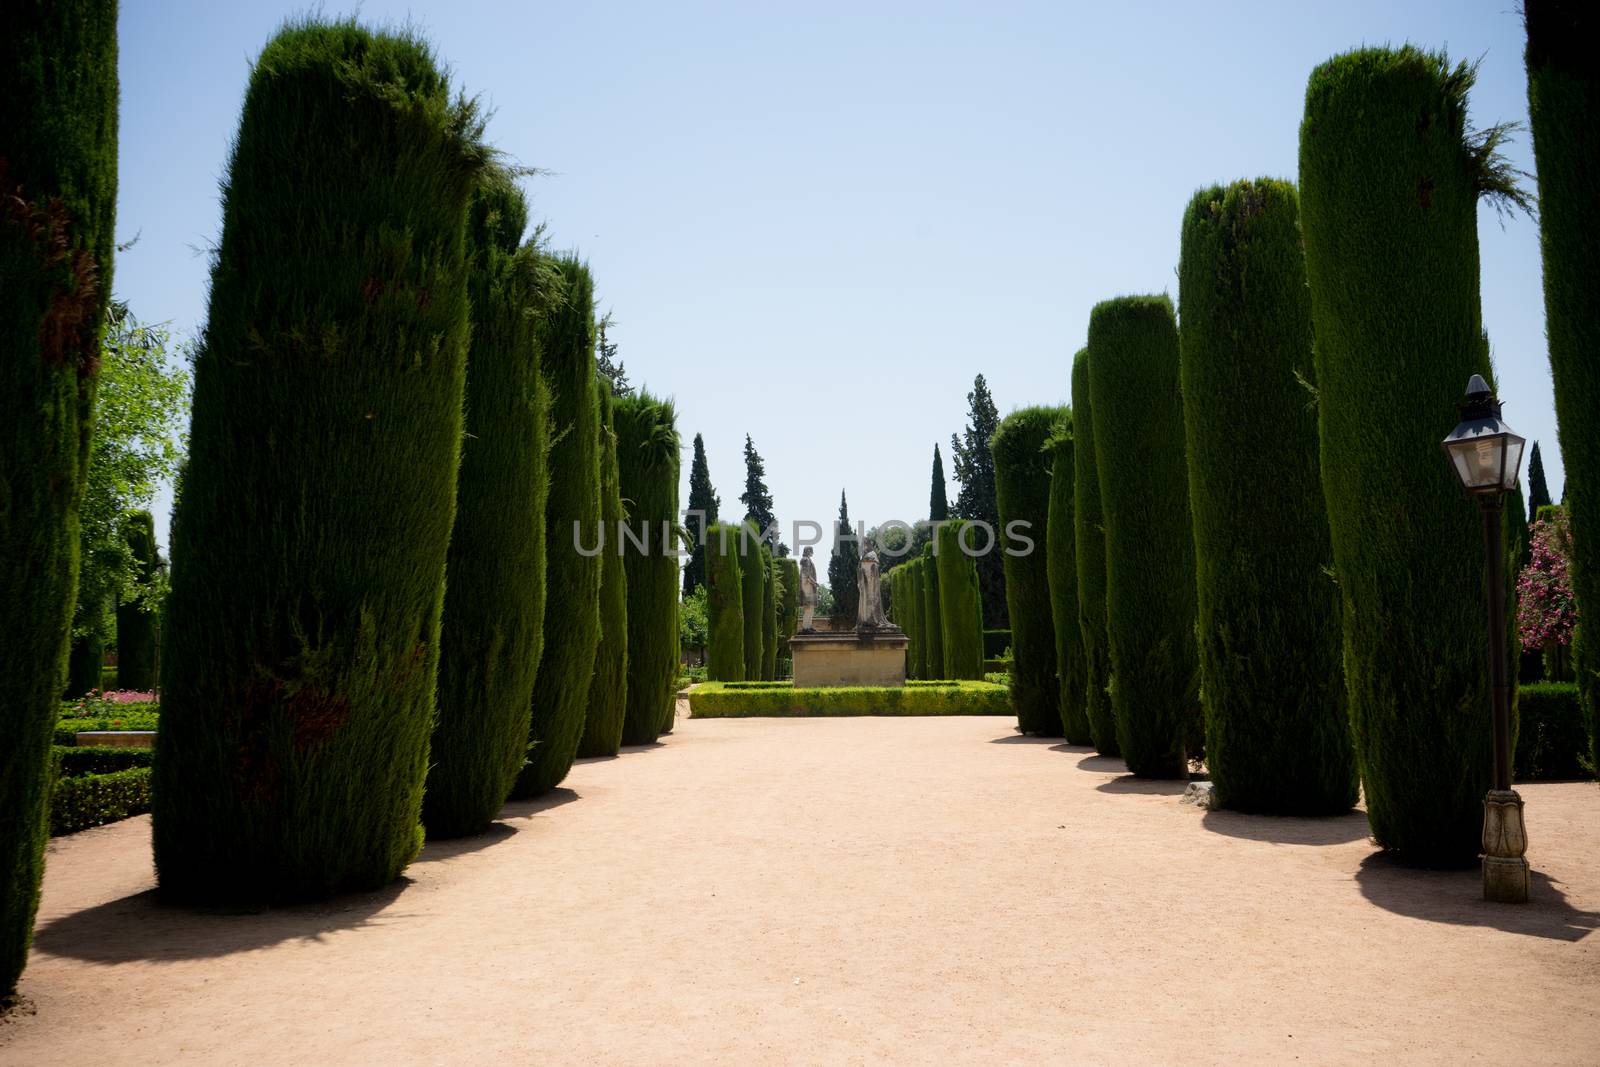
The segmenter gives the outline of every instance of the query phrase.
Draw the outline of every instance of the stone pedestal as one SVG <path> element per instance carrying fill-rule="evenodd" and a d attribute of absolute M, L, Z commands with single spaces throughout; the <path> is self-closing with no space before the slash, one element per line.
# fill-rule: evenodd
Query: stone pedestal
<path fill-rule="evenodd" d="M 130 748 L 153 748 L 156 735 L 156 731 L 86 731 L 75 734 L 75 744 L 80 747 L 88 746 Z"/>
<path fill-rule="evenodd" d="M 1482 870 L 1484 899 L 1497 902 L 1526 903 L 1529 895 L 1529 866 L 1524 856 L 1527 844 L 1523 813 L 1523 801 L 1515 790 L 1490 790 L 1485 798 L 1482 843 L 1484 852 Z"/>
<path fill-rule="evenodd" d="M 900 630 L 881 630 L 873 632 L 830 632 L 798 633 L 788 641 L 794 668 L 794 684 L 797 688 L 851 686 L 902 687 L 905 683 L 905 655 L 909 638 Z"/>

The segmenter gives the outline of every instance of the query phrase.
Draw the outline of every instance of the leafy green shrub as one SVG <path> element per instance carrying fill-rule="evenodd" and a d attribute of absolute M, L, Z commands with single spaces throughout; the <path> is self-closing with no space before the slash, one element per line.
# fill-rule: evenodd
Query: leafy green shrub
<path fill-rule="evenodd" d="M 1003 549 L 1008 618 L 1011 624 L 1013 658 L 1011 694 L 1022 733 L 1040 736 L 1061 736 L 1063 727 L 1056 659 L 1056 644 L 1049 585 L 1047 539 L 1051 489 L 1050 462 L 1045 446 L 1065 409 L 1050 407 L 1028 407 L 1013 412 L 1002 420 L 990 443 L 994 461 L 1001 531 L 997 548 Z"/>
<path fill-rule="evenodd" d="M 1521 685 L 1517 693 L 1518 717 L 1514 770 L 1516 780 L 1592 778 L 1592 763 L 1585 765 L 1590 745 L 1588 731 L 1577 685 L 1573 683 L 1547 682 Z"/>
<path fill-rule="evenodd" d="M 789 684 L 753 686 L 710 682 L 690 692 L 691 718 L 973 715 L 1007 715 L 1011 714 L 1006 688 L 986 682 L 970 681 L 911 684 L 904 687 L 850 687 L 796 688 Z"/>
<path fill-rule="evenodd" d="M 55 837 L 151 811 L 152 771 L 151 767 L 135 767 L 114 772 L 62 778 L 55 782 L 50 797 L 50 834 Z"/>
<path fill-rule="evenodd" d="M 621 496 L 629 503 L 629 525 L 644 532 L 644 548 L 631 541 L 623 541 L 627 588 L 628 666 L 627 711 L 621 740 L 624 745 L 648 744 L 670 728 L 675 709 L 675 677 L 679 664 L 679 612 L 677 559 L 671 554 L 678 509 L 680 444 L 673 401 L 659 398 L 641 389 L 613 402 Z"/>
<path fill-rule="evenodd" d="M 706 553 L 707 604 L 709 621 L 708 678 L 717 681 L 741 681 L 746 679 L 744 646 L 745 624 L 743 606 L 743 569 L 740 562 L 741 525 L 718 523 L 706 527 Z"/>
<path fill-rule="evenodd" d="M 939 583 L 941 646 L 944 658 L 946 678 L 981 680 L 983 672 L 981 602 L 978 573 L 974 559 L 963 551 L 959 543 L 960 532 L 964 524 L 961 520 L 951 520 L 940 526 L 937 533 L 937 549 L 933 562 Z"/>
<path fill-rule="evenodd" d="M 125 603 L 116 606 L 117 655 L 114 686 L 127 690 L 152 690 L 156 685 L 156 604 L 148 598 L 157 574 L 157 552 L 153 516 L 147 511 L 138 511 L 128 516 L 123 524 L 123 533 L 134 561 L 137 583 L 134 591 L 139 595 Z M 100 686 L 105 687 L 103 674 Z"/>
<path fill-rule="evenodd" d="M 986 629 L 983 633 L 984 654 L 986 658 L 994 658 L 1004 655 L 1011 646 L 1012 642 L 1012 631 L 1008 629 Z"/>
<path fill-rule="evenodd" d="M 434 713 L 440 618 L 460 451 L 465 352 L 470 327 L 466 214 L 487 154 L 471 104 L 456 103 L 428 45 L 411 35 L 368 31 L 355 24 L 306 21 L 282 28 L 253 66 L 224 189 L 222 238 L 214 258 L 208 319 L 196 359 L 190 451 L 173 522 L 173 572 L 163 651 L 162 721 L 152 779 L 154 856 L 161 888 L 168 896 L 219 901 L 310 898 L 380 886 L 396 877 L 422 846 L 420 815 Z"/>
<path fill-rule="evenodd" d="M 1351 51 L 1317 67 L 1310 76 L 1300 140 L 1301 221 L 1311 298 L 1323 478 L 1336 578 L 1343 608 L 1343 653 L 1350 714 L 1369 821 L 1377 844 L 1419 864 L 1473 864 L 1481 849 L 1482 801 L 1492 779 L 1490 693 L 1484 644 L 1465 635 L 1482 634 L 1485 586 L 1480 517 L 1441 457 L 1439 441 L 1454 422 L 1463 387 L 1472 374 L 1492 375 L 1481 329 L 1476 219 L 1486 160 L 1470 142 L 1464 125 L 1471 69 L 1410 47 Z"/>
<path fill-rule="evenodd" d="M 1593 617 L 1600 613 L 1600 424 L 1600 369 L 1595 354 L 1600 347 L 1600 312 L 1593 295 L 1600 290 L 1600 265 L 1594 253 L 1594 235 L 1600 227 L 1600 199 L 1595 194 L 1595 174 L 1600 171 L 1600 78 L 1594 71 L 1599 36 L 1591 5 L 1570 0 L 1525 0 L 1529 112 L 1538 185 L 1539 219 L 1543 254 L 1545 315 L 1560 442 L 1566 473 L 1564 498 L 1574 533 L 1573 583 L 1577 601 Z M 1600 766 L 1600 678 L 1595 673 L 1595 623 L 1590 622 L 1574 648 L 1591 734 L 1596 740 L 1590 762 Z"/>
<path fill-rule="evenodd" d="M 1059 689 L 1059 711 L 1064 738 L 1072 745 L 1091 745 L 1093 740 L 1088 721 L 1085 690 L 1086 668 L 1078 615 L 1075 503 L 1075 436 L 1071 411 L 1065 410 L 1047 442 L 1051 476 L 1045 544 Z M 1005 666 L 985 669 L 1010 670 L 1010 661 Z"/>
<path fill-rule="evenodd" d="M 1086 347 L 1075 354 L 1072 370 L 1072 398 L 1074 409 L 1074 530 L 1077 588 L 1077 618 L 1084 659 L 1085 716 L 1094 747 L 1100 755 L 1119 756 L 1115 719 L 1110 699 L 1111 677 L 1107 613 L 1105 540 L 1091 398 L 1088 381 L 1089 351 Z"/>
<path fill-rule="evenodd" d="M 149 767 L 153 760 L 153 751 L 149 749 L 106 746 L 88 746 L 82 747 L 55 745 L 52 750 L 57 769 L 57 777 L 76 777 L 91 774 L 104 774 L 136 767 Z"/>
<path fill-rule="evenodd" d="M 1123 297 L 1096 305 L 1090 317 L 1088 379 L 1105 540 L 1107 631 L 1114 684 L 1111 695 L 1120 753 L 1133 773 L 1142 777 L 1188 777 L 1186 756 L 1197 755 L 1203 743 L 1196 682 L 1194 552 L 1190 518 L 1179 373 L 1178 333 L 1171 301 L 1165 295 Z"/>
<path fill-rule="evenodd" d="M 523 237 L 528 215 L 526 200 L 509 173 L 495 167 L 481 181 L 468 216 L 472 270 L 467 284 L 474 318 L 469 350 L 461 463 L 457 475 L 457 505 L 446 565 L 445 597 L 441 625 L 436 719 L 432 735 L 422 817 L 429 837 L 446 838 L 478 833 L 494 820 L 526 759 L 530 704 L 542 649 L 545 599 L 545 504 L 548 491 L 549 397 L 542 378 L 538 321 L 549 299 L 549 265 Z"/>
<path fill-rule="evenodd" d="M 943 647 L 941 594 L 936 564 L 930 544 L 923 552 L 919 560 L 923 607 L 922 625 L 924 668 L 923 677 L 928 680 L 938 680 L 946 677 Z"/>
<path fill-rule="evenodd" d="M 63 683 L 79 567 L 79 514 L 88 462 L 95 373 L 112 276 L 112 241 L 117 182 L 118 69 L 115 0 L 28 0 L 7 6 L 0 41 L 0 348 L 0 444 L 6 490 L 0 518 L 0 641 L 6 660 L 0 679 L 0 899 L 0 999 L 10 994 L 25 965 L 42 874 L 49 790 L 48 743 Z"/>
<path fill-rule="evenodd" d="M 571 257 L 559 257 L 553 263 L 556 276 L 549 310 L 540 325 L 541 357 L 551 398 L 550 421 L 552 436 L 548 465 L 550 481 L 545 513 L 546 595 L 544 641 L 532 697 L 528 755 L 511 792 L 516 799 L 537 796 L 553 788 L 568 774 L 584 729 L 596 654 L 601 636 L 600 601 L 603 559 L 587 554 L 602 534 L 599 392 L 596 383 L 594 348 L 593 279 L 586 265 Z"/>
<path fill-rule="evenodd" d="M 1357 776 L 1346 711 L 1336 588 L 1325 573 L 1332 560 L 1318 461 L 1317 417 L 1302 383 L 1313 381 L 1311 318 L 1293 185 L 1266 179 L 1197 191 L 1184 216 L 1180 267 L 1181 371 L 1196 570 L 1199 644 L 1208 769 L 1221 802 L 1232 808 L 1276 814 L 1331 814 L 1350 810 L 1357 798 Z"/>
<path fill-rule="evenodd" d="M 605 541 L 600 592 L 601 634 L 596 653 L 585 724 L 576 754 L 582 757 L 615 756 L 620 750 L 628 702 L 629 654 L 628 598 L 624 557 L 624 541 L 619 541 L 624 510 L 619 481 L 617 436 L 615 432 L 612 391 L 608 378 L 597 376 L 601 416 L 601 515 Z"/>

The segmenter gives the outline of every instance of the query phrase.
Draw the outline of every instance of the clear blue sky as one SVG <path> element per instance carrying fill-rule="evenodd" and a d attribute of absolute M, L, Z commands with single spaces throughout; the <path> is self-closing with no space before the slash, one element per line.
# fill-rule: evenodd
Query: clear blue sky
<path fill-rule="evenodd" d="M 1527 118 L 1521 23 L 1512 1 L 1144 4 L 895 4 L 501 3 L 455 1 L 324 6 L 375 23 L 410 22 L 428 33 L 460 85 L 495 108 L 489 137 L 517 162 L 550 170 L 528 186 L 557 248 L 578 248 L 590 261 L 632 380 L 677 398 L 685 443 L 703 432 L 725 513 L 738 513 L 744 434 L 754 435 L 781 520 L 831 520 L 844 487 L 855 519 L 914 519 L 926 515 L 932 446 L 962 426 L 974 373 L 985 373 L 1000 409 L 1069 399 L 1069 370 L 1094 302 L 1124 292 L 1175 291 L 1180 214 L 1197 186 L 1248 176 L 1294 176 L 1305 79 L 1316 62 L 1360 44 L 1413 42 L 1484 62 L 1472 103 L 1474 124 Z M 219 236 L 218 186 L 252 59 L 280 22 L 304 4 L 129 1 L 122 6 L 120 239 L 143 235 L 116 267 L 116 288 L 141 317 L 192 332 L 205 317 L 208 246 Z M 1536 224 L 1480 211 L 1483 311 L 1512 425 L 1542 444 L 1553 495 L 1562 483 L 1544 335 Z M 1520 166 L 1533 170 L 1526 133 L 1510 149 Z M 1439 412 L 1441 438 L 1454 413 Z"/>

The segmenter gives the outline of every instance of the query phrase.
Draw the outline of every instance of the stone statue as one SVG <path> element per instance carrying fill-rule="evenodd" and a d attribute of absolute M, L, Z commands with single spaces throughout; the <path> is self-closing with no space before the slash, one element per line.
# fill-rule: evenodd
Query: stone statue
<path fill-rule="evenodd" d="M 879 565 L 874 542 L 870 538 L 865 542 L 866 551 L 859 562 L 856 577 L 858 589 L 858 612 L 857 631 L 872 631 L 892 628 L 882 607 Z"/>
<path fill-rule="evenodd" d="M 804 548 L 800 566 L 800 579 L 799 600 L 802 610 L 800 633 L 814 633 L 813 619 L 817 598 L 817 573 L 812 557 L 812 548 L 808 545 Z"/>

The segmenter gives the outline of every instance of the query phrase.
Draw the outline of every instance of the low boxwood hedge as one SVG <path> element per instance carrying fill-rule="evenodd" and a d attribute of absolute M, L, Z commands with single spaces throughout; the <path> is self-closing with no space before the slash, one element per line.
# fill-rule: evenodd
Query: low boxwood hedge
<path fill-rule="evenodd" d="M 148 812 L 150 805 L 150 769 L 147 765 L 103 774 L 89 774 L 58 779 L 52 791 L 50 814 L 51 835 L 57 836 Z"/>
<path fill-rule="evenodd" d="M 1519 721 L 1513 773 L 1517 780 L 1589 778 L 1592 770 L 1584 765 L 1583 758 L 1589 750 L 1589 739 L 1576 683 L 1564 682 L 1548 682 L 1521 685 L 1516 693 Z"/>
<path fill-rule="evenodd" d="M 66 746 L 57 744 L 53 749 L 58 778 L 69 778 L 95 774 L 106 774 L 137 767 L 150 767 L 154 750 L 105 746 Z"/>
<path fill-rule="evenodd" d="M 971 715 L 1006 716 L 1012 714 L 1006 687 L 979 681 L 913 681 L 902 687 L 837 687 L 795 688 L 791 685 L 753 685 L 749 683 L 708 683 L 693 690 L 689 697 L 691 718 Z"/>

